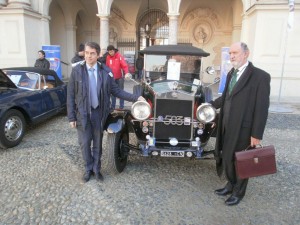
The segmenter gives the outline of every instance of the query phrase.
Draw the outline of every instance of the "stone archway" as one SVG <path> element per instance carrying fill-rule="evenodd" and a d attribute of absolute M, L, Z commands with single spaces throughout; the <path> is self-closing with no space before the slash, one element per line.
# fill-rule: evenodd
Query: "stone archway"
<path fill-rule="evenodd" d="M 148 10 L 143 14 L 141 16 L 138 20 L 137 27 L 137 32 L 138 48 L 139 50 L 145 48 L 146 46 L 150 46 L 155 44 L 157 45 L 168 44 L 169 32 L 169 19 L 166 13 L 161 10 L 157 9 L 152 9 Z"/>

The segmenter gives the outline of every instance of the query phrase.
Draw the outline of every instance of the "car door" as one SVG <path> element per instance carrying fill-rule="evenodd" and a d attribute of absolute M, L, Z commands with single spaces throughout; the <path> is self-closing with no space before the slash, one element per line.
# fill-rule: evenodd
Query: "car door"
<path fill-rule="evenodd" d="M 41 75 L 41 84 L 40 89 L 41 89 L 43 105 L 45 108 L 45 112 L 48 114 L 54 114 L 58 111 L 62 109 L 62 108 L 65 104 L 65 98 L 64 89 L 62 85 L 57 85 L 56 79 L 55 79 L 54 75 L 48 74 L 43 74 L 45 75 Z"/>

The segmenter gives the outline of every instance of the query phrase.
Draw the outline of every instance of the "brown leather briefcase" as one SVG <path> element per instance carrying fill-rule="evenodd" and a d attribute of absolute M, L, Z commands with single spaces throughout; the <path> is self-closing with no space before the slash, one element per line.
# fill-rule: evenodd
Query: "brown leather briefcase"
<path fill-rule="evenodd" d="M 236 152 L 235 154 L 235 158 L 236 172 L 238 177 L 242 179 L 248 178 L 250 177 L 254 177 L 271 174 L 276 173 L 277 170 L 276 167 L 275 150 L 273 145 L 268 145 L 270 146 L 262 146 L 258 148 L 248 150 L 248 148 L 244 151 Z"/>

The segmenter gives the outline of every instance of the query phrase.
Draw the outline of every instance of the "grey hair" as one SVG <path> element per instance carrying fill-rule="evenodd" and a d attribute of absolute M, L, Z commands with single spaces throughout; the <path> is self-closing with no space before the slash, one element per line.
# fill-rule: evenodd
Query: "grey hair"
<path fill-rule="evenodd" d="M 247 44 L 246 44 L 243 42 L 240 43 L 240 44 L 243 51 L 245 52 L 249 52 L 249 48 L 248 48 Z"/>

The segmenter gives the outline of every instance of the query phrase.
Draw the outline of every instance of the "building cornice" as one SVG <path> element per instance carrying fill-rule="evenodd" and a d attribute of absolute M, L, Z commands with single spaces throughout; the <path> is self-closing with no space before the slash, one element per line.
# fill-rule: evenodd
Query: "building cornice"
<path fill-rule="evenodd" d="M 42 17 L 43 16 L 39 13 L 29 8 L 12 8 L 4 7 L 6 8 L 1 8 L 0 13 L 0 14 L 5 15 L 13 16 L 14 15 L 24 15 L 29 16 L 35 18 L 41 19 Z"/>
<path fill-rule="evenodd" d="M 263 11 L 270 10 L 284 10 L 288 11 L 289 9 L 289 7 L 287 3 L 286 2 L 284 3 L 276 3 L 278 4 L 270 3 L 264 3 L 262 4 L 258 3 L 253 5 L 249 8 L 246 10 L 245 15 L 250 15 L 254 12 L 260 10 L 265 10 Z M 295 8 L 296 10 L 296 7 Z"/>

